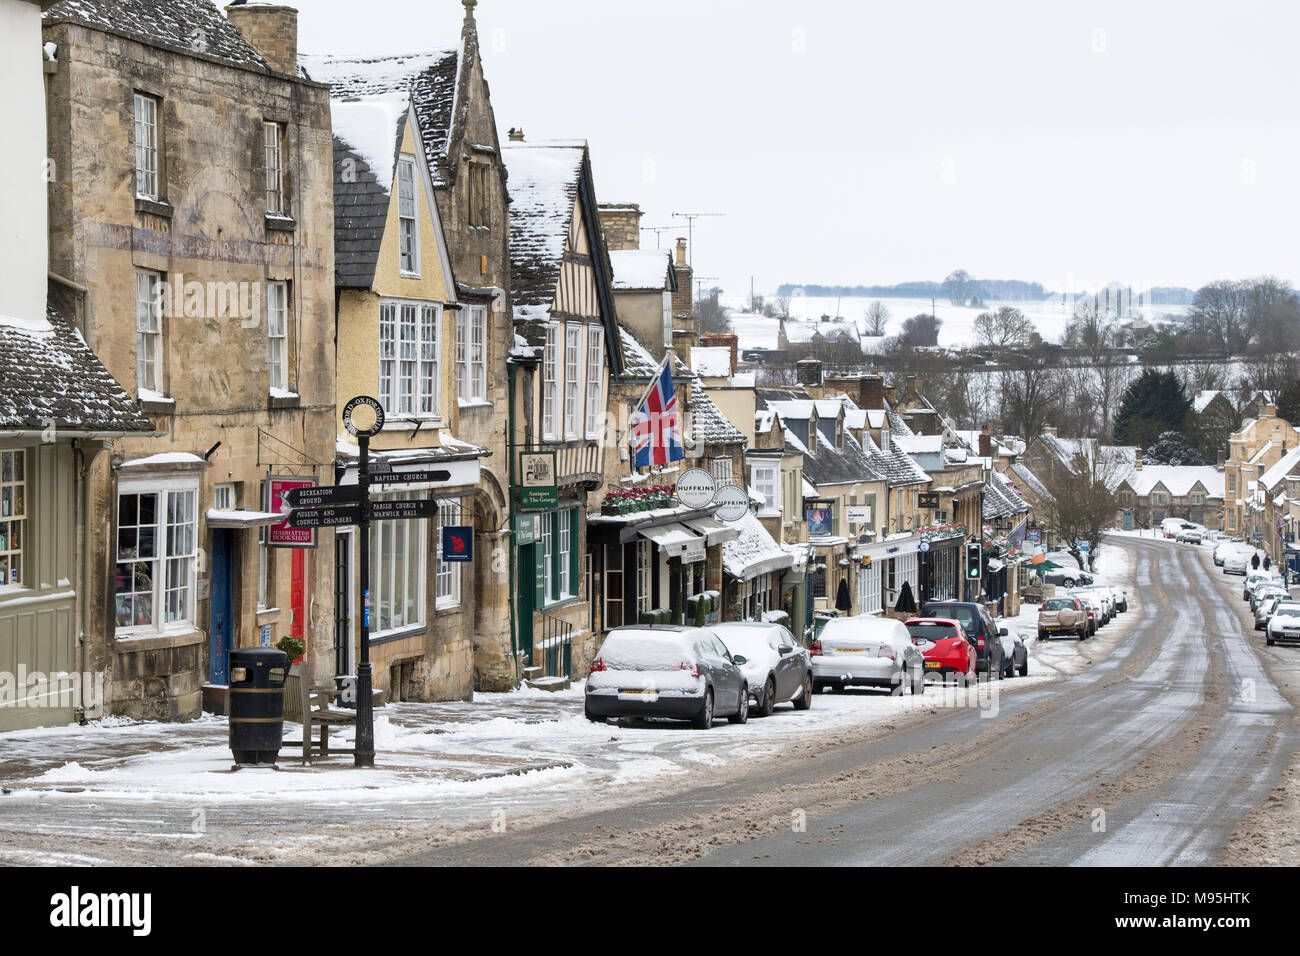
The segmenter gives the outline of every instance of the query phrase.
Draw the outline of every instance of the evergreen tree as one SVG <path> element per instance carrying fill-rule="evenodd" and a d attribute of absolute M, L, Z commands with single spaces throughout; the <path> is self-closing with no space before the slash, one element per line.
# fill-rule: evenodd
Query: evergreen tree
<path fill-rule="evenodd" d="M 1172 371 L 1161 372 L 1155 369 L 1148 368 L 1128 386 L 1115 421 L 1114 434 L 1116 443 L 1149 447 L 1163 434 L 1170 431 L 1183 432 L 1192 406 L 1182 383 Z"/>

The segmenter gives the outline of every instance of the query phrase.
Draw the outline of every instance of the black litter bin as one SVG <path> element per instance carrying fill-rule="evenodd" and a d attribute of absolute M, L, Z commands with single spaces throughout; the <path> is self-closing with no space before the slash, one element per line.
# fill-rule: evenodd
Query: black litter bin
<path fill-rule="evenodd" d="M 288 657 L 283 651 L 267 648 L 253 648 L 229 652 L 229 741 L 236 765 L 275 764 L 282 744 L 284 709 L 284 689 L 289 667 Z"/>

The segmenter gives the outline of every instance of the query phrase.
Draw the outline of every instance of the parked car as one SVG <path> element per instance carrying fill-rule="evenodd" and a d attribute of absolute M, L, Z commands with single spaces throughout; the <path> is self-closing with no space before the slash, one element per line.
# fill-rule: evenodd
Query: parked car
<path fill-rule="evenodd" d="M 1256 553 L 1254 548 L 1243 543 L 1238 542 L 1235 549 L 1228 551 L 1225 557 L 1223 568 L 1223 574 L 1238 574 L 1245 575 L 1252 570 L 1249 564 Z"/>
<path fill-rule="evenodd" d="M 716 716 L 726 716 L 734 723 L 746 723 L 749 711 L 749 689 L 740 667 L 745 663 L 744 657 L 733 657 L 719 637 L 707 629 L 663 626 L 635 626 L 612 629 L 592 663 L 585 692 L 584 710 L 587 719 L 598 722 L 611 718 L 631 717 L 688 720 L 699 730 L 711 727 Z"/>
<path fill-rule="evenodd" d="M 925 603 L 921 612 L 921 617 L 954 619 L 960 622 L 966 635 L 975 641 L 977 653 L 977 675 L 981 670 L 990 680 L 995 673 L 1000 680 L 1005 671 L 1004 653 L 999 631 L 986 607 L 977 603 L 949 601 Z"/>
<path fill-rule="evenodd" d="M 723 623 L 710 627 L 734 656 L 746 658 L 740 669 L 745 677 L 756 716 L 770 716 L 776 704 L 791 702 L 797 711 L 810 708 L 813 689 L 812 669 L 808 653 L 783 625 L 769 623 Z"/>
<path fill-rule="evenodd" d="M 1103 627 L 1110 623 L 1115 614 L 1109 589 L 1097 587 L 1075 589 L 1072 594 L 1077 597 L 1082 597 L 1096 605 L 1098 612 L 1098 626 Z"/>
<path fill-rule="evenodd" d="M 897 697 L 910 685 L 913 694 L 924 693 L 924 656 L 913 643 L 906 627 L 896 619 L 860 616 L 829 620 L 810 649 L 815 691 L 828 687 L 833 691 L 841 691 L 850 686 L 887 688 Z"/>
<path fill-rule="evenodd" d="M 1242 591 L 1243 600 L 1251 602 L 1253 593 L 1258 589 L 1281 583 L 1280 575 L 1275 575 L 1273 571 L 1253 570 L 1247 574 Z"/>
<path fill-rule="evenodd" d="M 1093 576 L 1087 572 L 1080 570 L 1061 570 L 1047 573 L 1043 576 L 1043 583 L 1069 588 L 1073 588 L 1082 585 L 1092 585 L 1095 580 Z"/>
<path fill-rule="evenodd" d="M 1108 587 L 1111 594 L 1113 603 L 1117 613 L 1122 614 L 1127 612 L 1128 608 L 1128 597 L 1126 589 L 1122 586 L 1110 585 Z"/>
<path fill-rule="evenodd" d="M 1103 611 L 1097 598 L 1084 591 L 1077 590 L 1070 593 L 1084 605 L 1089 621 L 1090 635 L 1094 635 L 1100 630 Z"/>
<path fill-rule="evenodd" d="M 967 636 L 959 621 L 954 619 L 934 618 L 914 618 L 904 622 L 913 642 L 924 656 L 924 666 L 926 675 L 938 675 L 945 683 L 950 674 L 962 688 L 976 679 L 976 664 L 977 658 L 975 641 Z"/>
<path fill-rule="evenodd" d="M 1266 626 L 1266 645 L 1273 646 L 1278 642 L 1295 643 L 1300 643 L 1300 602 L 1290 601 L 1279 602 Z"/>
<path fill-rule="evenodd" d="M 1045 600 L 1040 608 L 1038 622 L 1038 640 L 1047 640 L 1058 634 L 1075 635 L 1081 641 L 1089 637 L 1086 608 L 1074 597 L 1058 597 Z"/>
<path fill-rule="evenodd" d="M 1213 553 L 1213 560 L 1215 565 L 1221 568 L 1225 566 L 1225 562 L 1228 557 L 1243 550 L 1241 542 L 1223 539 L 1216 546 Z"/>
<path fill-rule="evenodd" d="M 1024 634 L 1019 633 L 1011 634 L 1007 628 L 1000 628 L 998 633 L 1003 649 L 1003 658 L 1005 666 L 1004 677 L 1013 678 L 1018 675 L 1022 677 L 1028 676 L 1028 650 Z"/>
<path fill-rule="evenodd" d="M 1270 583 L 1257 587 L 1252 591 L 1250 601 L 1252 612 L 1258 615 L 1262 605 L 1273 598 L 1290 598 L 1290 591 L 1278 583 Z"/>
<path fill-rule="evenodd" d="M 1290 602 L 1292 599 L 1289 593 L 1280 589 L 1269 589 L 1266 593 L 1261 593 L 1255 603 L 1254 613 L 1255 631 L 1265 630 L 1268 622 L 1272 616 L 1279 604 Z"/>

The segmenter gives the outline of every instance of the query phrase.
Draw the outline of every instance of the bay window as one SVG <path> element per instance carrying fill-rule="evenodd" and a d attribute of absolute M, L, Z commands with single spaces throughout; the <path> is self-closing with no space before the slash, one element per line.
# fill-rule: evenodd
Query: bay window
<path fill-rule="evenodd" d="M 589 439 L 599 438 L 600 415 L 602 408 L 602 391 L 604 364 L 603 330 L 593 326 L 588 331 L 586 398 L 586 434 Z"/>
<path fill-rule="evenodd" d="M 117 628 L 161 631 L 169 626 L 195 623 L 195 586 L 197 546 L 196 502 L 198 493 L 197 478 L 157 482 L 123 482 L 119 491 L 115 575 L 115 624 Z"/>
<path fill-rule="evenodd" d="M 575 324 L 570 324 L 565 326 L 565 367 L 564 390 L 564 437 L 569 440 L 578 438 L 578 408 L 577 404 L 580 379 L 581 327 Z"/>
<path fill-rule="evenodd" d="M 439 390 L 438 329 L 441 312 L 440 306 L 429 303 L 385 301 L 380 305 L 379 366 L 379 397 L 387 416 L 435 418 L 440 413 Z"/>

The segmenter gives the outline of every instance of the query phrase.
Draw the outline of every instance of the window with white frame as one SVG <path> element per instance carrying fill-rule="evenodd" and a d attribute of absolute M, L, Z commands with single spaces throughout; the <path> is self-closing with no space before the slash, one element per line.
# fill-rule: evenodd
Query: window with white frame
<path fill-rule="evenodd" d="M 901 556 L 894 560 L 894 588 L 900 594 L 904 583 L 908 583 L 914 600 L 918 595 L 919 579 L 919 555 L 914 552 L 912 554 Z M 897 594 L 890 596 L 896 600 Z"/>
<path fill-rule="evenodd" d="M 576 596 L 573 586 L 571 565 L 572 555 L 572 516 L 570 512 L 561 512 L 557 515 L 558 523 L 555 560 L 558 577 L 558 600 L 567 600 Z"/>
<path fill-rule="evenodd" d="M 637 623 L 652 610 L 652 574 L 654 565 L 652 549 L 649 541 L 643 538 L 637 541 L 637 592 L 636 596 L 637 614 Z"/>
<path fill-rule="evenodd" d="M 463 402 L 486 402 L 486 361 L 487 309 L 482 306 L 471 306 L 459 310 L 456 315 L 455 328 L 454 357 L 458 399 Z"/>
<path fill-rule="evenodd" d="M 440 412 L 439 397 L 438 331 L 441 306 L 428 303 L 385 301 L 380 305 L 380 328 L 379 397 L 387 415 L 397 417 L 436 417 Z"/>
<path fill-rule="evenodd" d="M 167 627 L 194 623 L 197 540 L 196 509 L 198 478 L 155 482 L 122 482 L 118 496 L 118 523 L 115 570 L 115 624 L 117 628 L 161 631 Z"/>
<path fill-rule="evenodd" d="M 438 513 L 439 522 L 436 549 L 437 553 L 436 594 L 436 603 L 438 608 L 454 607 L 461 603 L 461 564 L 443 561 L 443 528 L 461 525 L 461 505 L 459 501 L 450 501 L 439 504 Z"/>
<path fill-rule="evenodd" d="M 419 271 L 419 247 L 417 221 L 416 167 L 414 159 L 402 157 L 398 164 L 399 220 L 399 252 L 401 273 L 408 275 L 417 275 Z"/>
<path fill-rule="evenodd" d="M 872 567 L 860 569 L 857 577 L 859 613 L 864 614 L 880 613 L 883 609 L 882 603 L 881 572 L 879 563 L 873 563 Z"/>
<path fill-rule="evenodd" d="M 598 438 L 602 405 L 602 391 L 604 364 L 603 330 L 593 326 L 588 329 L 586 394 L 586 433 L 588 438 Z"/>
<path fill-rule="evenodd" d="M 163 355 L 161 303 L 159 299 L 160 276 L 156 273 L 143 270 L 136 270 L 137 357 L 138 390 L 160 394 L 164 392 L 163 369 Z"/>
<path fill-rule="evenodd" d="M 284 391 L 288 389 L 289 378 L 288 371 L 288 284 L 282 281 L 272 281 L 267 285 L 267 324 L 269 383 L 271 389 Z"/>
<path fill-rule="evenodd" d="M 224 511 L 236 510 L 236 488 L 234 483 L 219 483 L 214 486 L 213 499 L 213 506 L 215 510 Z"/>
<path fill-rule="evenodd" d="M 27 503 L 26 488 L 27 478 L 25 449 L 0 451 L 0 586 L 21 586 L 23 579 L 23 556 L 27 525 L 26 520 Z"/>
<path fill-rule="evenodd" d="M 374 629 L 377 635 L 417 627 L 424 623 L 425 595 L 425 564 L 426 520 L 415 519 L 374 522 L 371 527 L 371 583 Z M 374 500 L 403 500 L 400 495 L 374 495 Z"/>
<path fill-rule="evenodd" d="M 284 199 L 283 142 L 283 129 L 280 123 L 269 121 L 264 121 L 264 142 L 266 189 L 266 212 L 272 214 L 281 214 L 285 212 Z"/>
<path fill-rule="evenodd" d="M 554 563 L 552 559 L 553 553 L 553 513 L 544 513 L 539 516 L 539 534 L 543 562 L 544 602 L 549 602 L 553 593 L 554 577 L 553 579 Z"/>
<path fill-rule="evenodd" d="M 557 348 L 558 328 L 553 325 L 547 328 L 543 362 L 542 401 L 542 429 L 544 438 L 554 440 L 557 436 L 556 428 L 557 372 Z"/>
<path fill-rule="evenodd" d="M 134 99 L 135 163 L 136 193 L 138 197 L 153 200 L 159 199 L 158 127 L 158 100 L 152 96 L 136 93 Z"/>
<path fill-rule="evenodd" d="M 781 501 L 779 477 L 779 464 L 773 463 L 760 463 L 756 462 L 751 464 L 751 481 L 755 490 L 764 498 L 764 510 L 780 512 L 781 508 Z"/>
<path fill-rule="evenodd" d="M 733 483 L 733 461 L 730 456 L 709 458 L 708 468 L 710 475 L 715 479 L 719 486 Z"/>
<path fill-rule="evenodd" d="M 564 434 L 566 439 L 570 440 L 578 438 L 578 399 L 581 369 L 581 325 L 570 324 L 565 326 L 565 367 L 564 390 Z"/>

